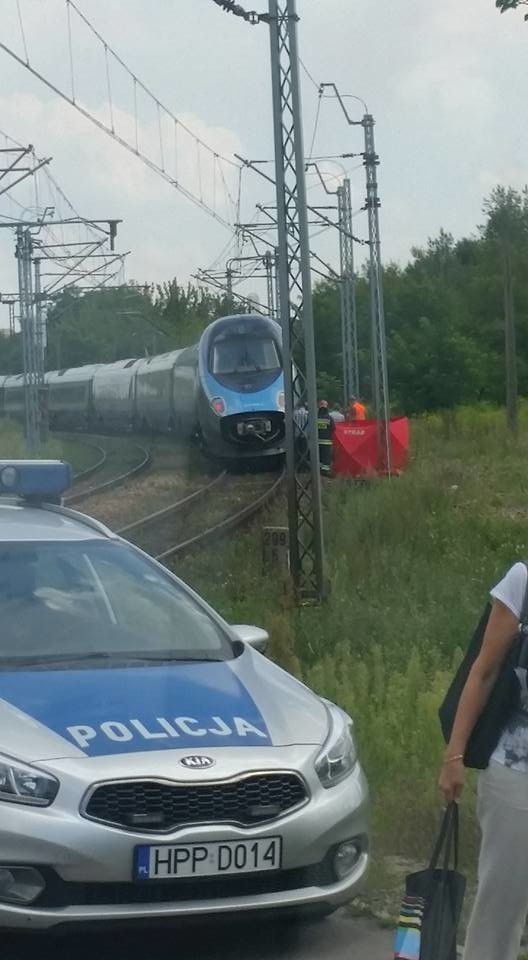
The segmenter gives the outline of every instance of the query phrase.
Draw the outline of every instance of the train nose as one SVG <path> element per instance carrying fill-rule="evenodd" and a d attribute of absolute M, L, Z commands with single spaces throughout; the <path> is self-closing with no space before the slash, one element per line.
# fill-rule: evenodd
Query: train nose
<path fill-rule="evenodd" d="M 249 448 L 259 448 L 263 446 L 267 446 L 282 437 L 284 433 L 284 414 L 268 411 L 254 415 L 242 414 L 222 418 L 221 425 L 221 430 L 225 440 Z"/>

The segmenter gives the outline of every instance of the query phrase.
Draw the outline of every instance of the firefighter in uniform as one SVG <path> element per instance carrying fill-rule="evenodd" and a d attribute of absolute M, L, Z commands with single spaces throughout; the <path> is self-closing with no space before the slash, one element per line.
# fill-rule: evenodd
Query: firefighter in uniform
<path fill-rule="evenodd" d="M 327 400 L 320 400 L 318 407 L 318 421 L 317 419 L 319 456 L 321 475 L 330 476 L 332 469 L 333 438 L 334 423 L 329 412 Z"/>

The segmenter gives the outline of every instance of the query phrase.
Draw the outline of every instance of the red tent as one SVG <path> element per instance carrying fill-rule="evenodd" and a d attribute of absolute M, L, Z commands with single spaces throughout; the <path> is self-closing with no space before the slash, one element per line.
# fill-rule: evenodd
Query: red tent
<path fill-rule="evenodd" d="M 354 477 L 362 477 L 387 474 L 386 466 L 378 461 L 378 436 L 377 421 L 373 420 L 336 422 L 333 443 L 333 470 L 336 475 L 346 475 Z M 400 474 L 407 463 L 409 444 L 409 422 L 407 418 L 401 417 L 390 420 L 391 456 L 392 474 Z"/>

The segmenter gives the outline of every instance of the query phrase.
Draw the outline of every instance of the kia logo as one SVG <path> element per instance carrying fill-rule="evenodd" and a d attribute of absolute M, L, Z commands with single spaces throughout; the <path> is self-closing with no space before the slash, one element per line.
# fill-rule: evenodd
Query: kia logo
<path fill-rule="evenodd" d="M 213 758 L 201 755 L 189 755 L 180 759 L 180 764 L 187 768 L 198 769 L 206 769 L 212 767 L 216 762 Z"/>

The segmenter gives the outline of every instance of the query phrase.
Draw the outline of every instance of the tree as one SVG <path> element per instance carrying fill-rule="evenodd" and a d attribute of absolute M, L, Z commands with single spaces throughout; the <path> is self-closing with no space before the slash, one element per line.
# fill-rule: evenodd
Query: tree
<path fill-rule="evenodd" d="M 496 187 L 484 204 L 484 211 L 488 217 L 484 230 L 485 239 L 495 244 L 500 252 L 502 262 L 506 377 L 506 406 L 508 427 L 513 433 L 517 433 L 518 421 L 518 382 L 514 290 L 514 262 L 517 254 L 527 250 L 528 242 L 528 195 L 526 188 L 521 194 L 513 188 Z"/>
<path fill-rule="evenodd" d="M 516 9 L 520 6 L 524 5 L 528 5 L 528 0 L 495 0 L 496 7 L 500 10 L 501 14 L 507 11 L 512 9 Z M 525 20 L 528 20 L 528 13 L 524 17 Z"/>

